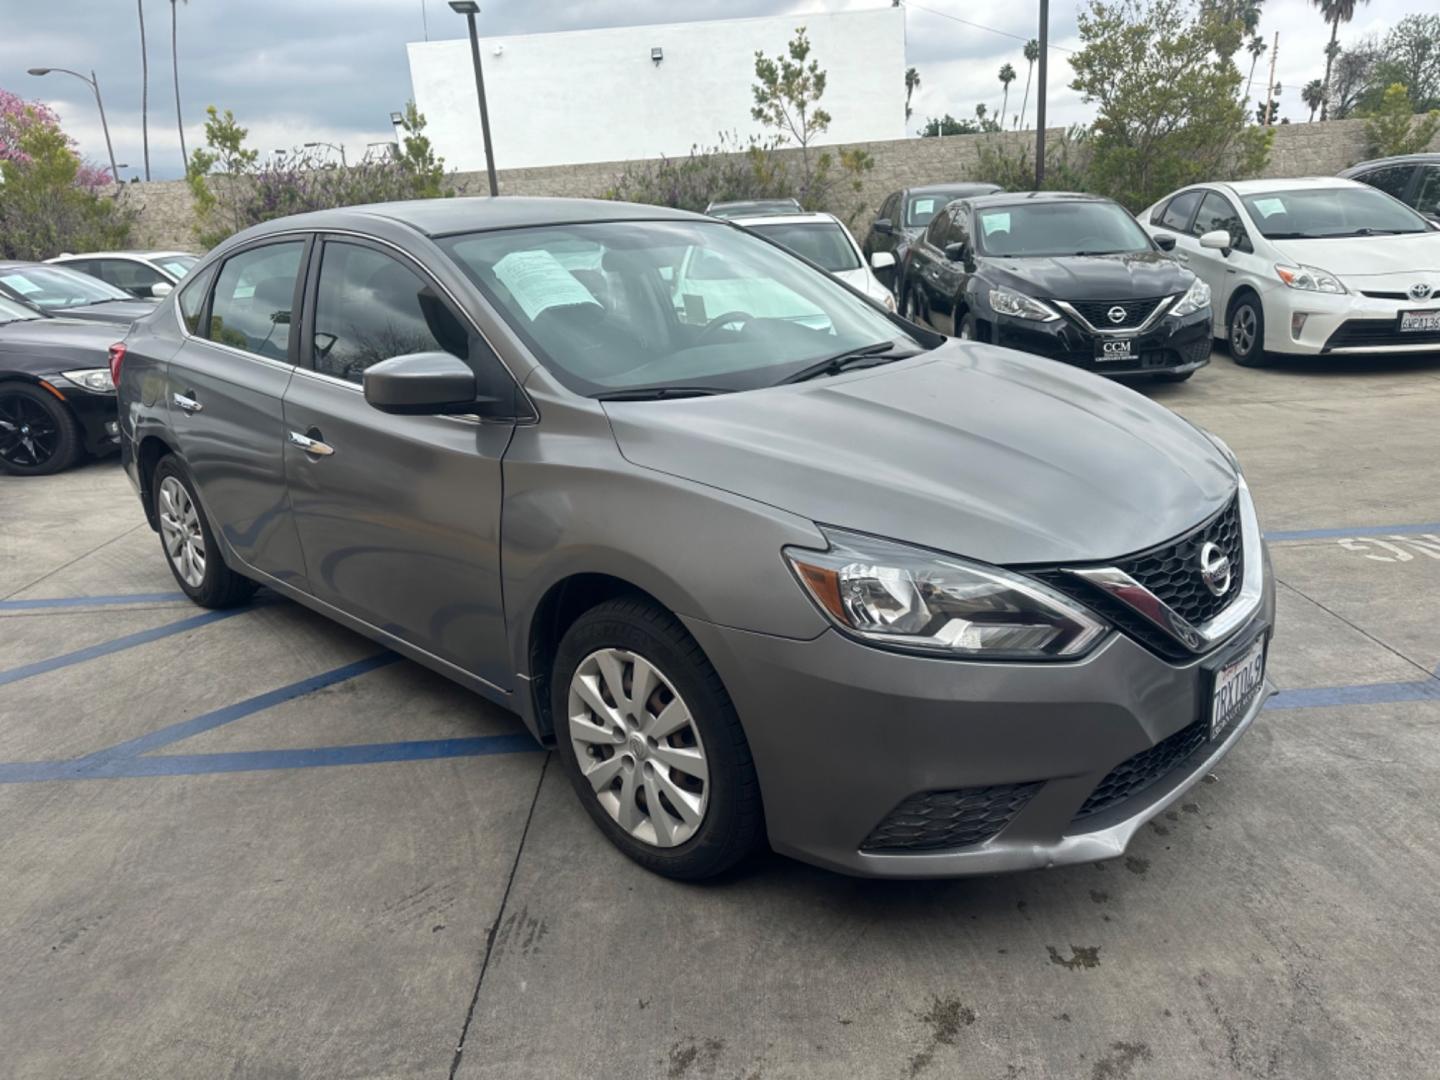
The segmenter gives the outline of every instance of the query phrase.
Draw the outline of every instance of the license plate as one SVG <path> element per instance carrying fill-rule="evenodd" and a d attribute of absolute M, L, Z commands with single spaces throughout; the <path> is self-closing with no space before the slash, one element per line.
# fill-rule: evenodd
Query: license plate
<path fill-rule="evenodd" d="M 1401 332 L 1440 332 L 1440 310 L 1425 310 L 1421 311 L 1408 311 L 1400 313 L 1400 324 L 1399 328 Z"/>
<path fill-rule="evenodd" d="M 1265 659 L 1265 639 L 1262 635 L 1240 657 L 1216 672 L 1213 687 L 1209 729 L 1209 739 L 1215 739 L 1243 714 L 1259 692 L 1263 683 Z"/>
<path fill-rule="evenodd" d="M 1095 346 L 1095 359 L 1100 362 L 1129 360 L 1133 358 L 1133 339 L 1111 339 L 1103 338 L 1096 341 Z"/>

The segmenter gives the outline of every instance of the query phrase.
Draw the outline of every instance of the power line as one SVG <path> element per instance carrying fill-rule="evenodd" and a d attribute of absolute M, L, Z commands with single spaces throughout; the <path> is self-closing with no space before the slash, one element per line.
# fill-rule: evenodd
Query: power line
<path fill-rule="evenodd" d="M 1030 40 L 1022 36 L 971 21 L 945 12 L 939 11 L 905 0 L 902 6 L 926 12 L 926 13 L 951 20 L 968 26 L 1002 36 L 1024 43 Z M 1076 51 L 1059 45 L 1049 44 L 1049 49 L 1072 54 Z"/>

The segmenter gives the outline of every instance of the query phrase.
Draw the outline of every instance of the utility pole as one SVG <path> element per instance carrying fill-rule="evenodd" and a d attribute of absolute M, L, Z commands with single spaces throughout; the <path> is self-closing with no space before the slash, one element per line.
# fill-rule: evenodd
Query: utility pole
<path fill-rule="evenodd" d="M 1278 57 L 1278 30 L 1274 36 L 1274 41 L 1271 51 L 1272 56 L 1267 91 L 1267 98 L 1264 116 L 1264 126 L 1268 127 L 1272 126 L 1272 106 L 1275 83 L 1276 62 Z"/>
<path fill-rule="evenodd" d="M 1039 44 L 1036 149 L 1035 174 L 1035 190 L 1042 189 L 1044 180 L 1048 45 L 1048 0 L 1040 0 L 1040 20 L 1038 40 Z"/>

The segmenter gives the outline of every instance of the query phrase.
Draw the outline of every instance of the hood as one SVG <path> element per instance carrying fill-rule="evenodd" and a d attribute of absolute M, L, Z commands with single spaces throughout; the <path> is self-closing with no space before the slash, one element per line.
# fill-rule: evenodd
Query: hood
<path fill-rule="evenodd" d="M 1167 254 L 1152 250 L 1114 255 L 1013 258 L 985 256 L 983 274 L 990 283 L 1007 286 L 1040 298 L 1091 301 L 1147 299 L 1182 293 L 1189 288 L 1195 276 Z"/>
<path fill-rule="evenodd" d="M 1109 559 L 1172 539 L 1223 506 L 1236 486 L 1231 464 L 1205 436 L 1173 413 L 1116 383 L 1050 361 L 987 345 L 952 341 L 921 357 L 827 379 L 705 398 L 605 404 L 621 452 L 630 462 L 744 496 L 820 522 L 1010 566 Z"/>
<path fill-rule="evenodd" d="M 1318 267 L 1345 279 L 1392 274 L 1418 275 L 1415 280 L 1428 280 L 1440 285 L 1440 231 L 1405 235 L 1304 240 L 1278 240 L 1269 242 L 1282 256 L 1292 262 Z"/>
<path fill-rule="evenodd" d="M 56 309 L 57 313 L 67 318 L 80 319 L 115 324 L 128 324 L 156 310 L 155 302 L 137 300 L 116 300 L 82 305 L 61 309 Z"/>
<path fill-rule="evenodd" d="M 121 335 L 112 324 L 63 318 L 44 318 L 22 322 L 0 324 L 0 368 L 42 374 L 55 371 L 62 367 L 105 367 L 108 362 L 108 349 Z"/>

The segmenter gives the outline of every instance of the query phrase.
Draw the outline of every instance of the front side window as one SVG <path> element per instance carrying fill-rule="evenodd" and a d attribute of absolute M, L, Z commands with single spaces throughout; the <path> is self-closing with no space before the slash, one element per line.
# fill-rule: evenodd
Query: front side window
<path fill-rule="evenodd" d="M 442 238 L 438 241 L 554 376 L 575 392 L 594 395 L 682 385 L 716 391 L 746 390 L 771 385 L 809 364 L 852 349 L 898 342 L 901 348 L 921 348 L 909 335 L 829 276 L 748 233 L 717 222 L 633 221 L 507 229 Z"/>
<path fill-rule="evenodd" d="M 925 237 L 927 242 L 934 247 L 943 247 L 946 242 L 946 236 L 948 228 L 948 214 L 942 211 L 931 218 L 927 227 Z"/>
<path fill-rule="evenodd" d="M 1261 234 L 1270 239 L 1311 239 L 1418 233 L 1430 230 L 1425 219 L 1407 207 L 1375 189 L 1363 186 L 1336 186 L 1270 192 L 1244 196 L 1242 202 Z"/>
<path fill-rule="evenodd" d="M 753 231 L 816 263 L 828 271 L 835 272 L 854 270 L 861 266 L 859 258 L 841 226 L 834 222 L 815 222 L 811 223 L 768 224 L 751 226 Z"/>
<path fill-rule="evenodd" d="M 1410 165 L 1395 165 L 1369 171 L 1355 178 L 1398 199 L 1403 199 L 1416 166 Z"/>
<path fill-rule="evenodd" d="M 1195 219 L 1191 232 L 1197 237 L 1216 230 L 1225 230 L 1231 238 L 1231 246 L 1238 249 L 1245 249 L 1249 247 L 1244 226 L 1237 212 L 1227 198 L 1212 192 L 1206 194 Z"/>
<path fill-rule="evenodd" d="M 305 242 L 297 240 L 248 249 L 228 258 L 220 270 L 214 292 L 208 337 L 213 341 L 275 360 L 285 361 L 288 357 L 294 290 Z"/>
<path fill-rule="evenodd" d="M 37 266 L 0 271 L 0 285 L 4 285 L 11 293 L 43 309 L 58 309 L 132 298 L 121 290 L 85 273 L 59 266 Z"/>
<path fill-rule="evenodd" d="M 1003 257 L 1042 257 L 1115 254 L 1152 250 L 1148 237 L 1129 213 L 1116 204 L 1107 202 L 1046 200 L 977 209 L 976 247 L 984 254 Z"/>
<path fill-rule="evenodd" d="M 327 241 L 321 260 L 315 310 L 314 370 L 359 385 L 367 368 L 380 361 L 412 353 L 446 351 L 465 359 L 468 342 L 467 331 L 424 279 L 399 261 L 371 248 L 343 242 Z"/>
<path fill-rule="evenodd" d="M 1204 191 L 1196 190 L 1181 193 L 1173 198 L 1161 213 L 1158 222 L 1152 220 L 1152 224 L 1158 224 L 1166 228 L 1184 232 L 1188 227 L 1190 219 L 1203 195 Z"/>

